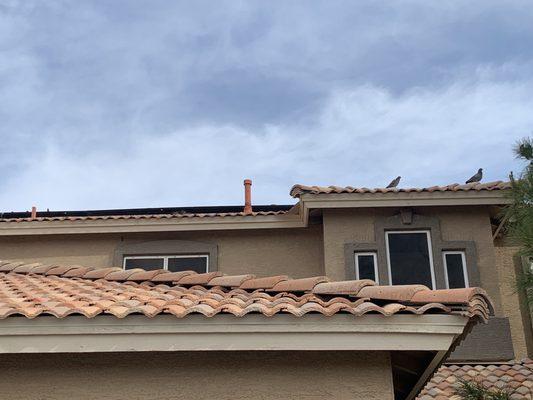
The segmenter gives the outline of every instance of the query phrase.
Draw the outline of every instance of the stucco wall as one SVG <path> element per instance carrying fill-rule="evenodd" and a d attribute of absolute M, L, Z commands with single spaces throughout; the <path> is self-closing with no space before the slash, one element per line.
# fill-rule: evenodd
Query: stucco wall
<path fill-rule="evenodd" d="M 390 362 L 388 353 L 380 352 L 363 353 L 359 352 L 206 352 L 200 353 L 101 353 L 75 355 L 69 354 L 36 354 L 0 355 L 0 368 L 2 375 L 0 382 L 1 398 L 13 400 L 85 400 L 126 399 L 130 400 L 211 399 L 223 400 L 248 399 L 276 400 L 280 399 L 393 400 L 393 392 Z"/>
<path fill-rule="evenodd" d="M 251 273 L 261 276 L 277 274 L 286 274 L 296 278 L 323 274 L 322 237 L 322 227 L 318 225 L 305 229 L 283 230 L 229 231 L 205 232 L 187 232 L 117 235 L 104 234 L 100 235 L 76 235 L 12 237 L 0 237 L 0 259 L 12 259 L 42 262 L 89 265 L 104 267 L 112 265 L 115 249 L 122 240 L 130 242 L 154 240 L 174 239 L 215 243 L 218 247 L 218 270 L 228 274 L 238 274 Z"/>
<path fill-rule="evenodd" d="M 519 259 L 517 255 L 519 248 L 515 246 L 507 246 L 502 243 L 495 247 L 496 263 L 498 271 L 498 280 L 501 293 L 503 313 L 509 318 L 514 350 L 516 359 L 521 359 L 528 356 L 533 356 L 533 344 L 531 320 L 528 314 L 528 310 L 524 303 L 524 299 L 520 299 L 517 292 L 516 283 L 517 270 L 520 271 Z"/>
<path fill-rule="evenodd" d="M 443 241 L 473 241 L 476 247 L 477 255 L 477 264 L 480 274 L 482 285 L 491 297 L 494 303 L 497 315 L 502 315 L 501 302 L 501 296 L 495 260 L 494 247 L 488 210 L 484 207 L 452 208 L 443 207 L 435 208 L 423 207 L 425 208 L 415 208 L 413 212 L 426 216 L 439 218 L 441 233 Z M 357 210 L 324 210 L 323 222 L 324 226 L 324 264 L 328 276 L 338 279 L 345 279 L 345 263 L 344 244 L 352 242 L 359 243 L 375 242 L 374 222 L 376 218 L 392 216 L 398 213 L 398 209 L 361 209 Z"/>

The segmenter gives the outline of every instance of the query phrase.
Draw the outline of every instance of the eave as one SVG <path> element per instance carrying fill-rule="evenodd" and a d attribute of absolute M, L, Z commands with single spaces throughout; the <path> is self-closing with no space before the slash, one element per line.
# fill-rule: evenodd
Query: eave
<path fill-rule="evenodd" d="M 118 233 L 137 232 L 157 232 L 219 230 L 268 229 L 299 228 L 306 226 L 300 214 L 287 213 L 278 215 L 254 216 L 210 217 L 201 217 L 166 219 L 127 219 L 107 220 L 45 221 L 0 222 L 0 236 L 35 235 L 66 234 Z"/>
<path fill-rule="evenodd" d="M 81 316 L 70 316 L 64 319 L 44 316 L 33 319 L 14 317 L 3 320 L 0 326 L 0 353 L 71 353 L 133 351 L 244 351 L 303 350 L 342 351 L 346 350 L 369 351 L 424 351 L 447 352 L 458 337 L 463 334 L 468 318 L 455 315 L 398 315 L 387 317 L 379 315 L 368 315 L 357 317 L 339 314 L 326 318 L 321 315 L 308 315 L 301 317 L 282 315 L 267 317 L 260 315 L 250 315 L 245 318 L 223 315 L 208 318 L 195 314 L 181 320 L 167 314 L 150 318 L 139 315 L 132 315 L 122 319 L 111 316 L 99 316 L 91 319 Z"/>
<path fill-rule="evenodd" d="M 512 201 L 506 196 L 504 191 L 465 191 L 461 192 L 441 191 L 442 192 L 410 192 L 388 193 L 339 193 L 317 194 L 304 194 L 300 196 L 300 200 L 304 207 L 308 209 L 341 208 L 365 208 L 388 207 L 443 206 L 489 206 L 510 204 Z"/>

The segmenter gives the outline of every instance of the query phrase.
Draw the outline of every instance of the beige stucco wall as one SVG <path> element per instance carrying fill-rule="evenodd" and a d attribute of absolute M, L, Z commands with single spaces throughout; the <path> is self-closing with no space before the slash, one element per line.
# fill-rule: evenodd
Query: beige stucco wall
<path fill-rule="evenodd" d="M 527 314 L 528 310 L 524 303 L 524 299 L 520 299 L 517 291 L 516 284 L 517 268 L 519 272 L 520 265 L 516 265 L 519 261 L 516 256 L 519 250 L 517 246 L 507 246 L 502 243 L 495 247 L 496 263 L 498 271 L 498 279 L 502 300 L 502 306 L 504 315 L 509 318 L 515 356 L 518 360 L 529 356 L 533 356 L 532 329 L 530 316 Z"/>
<path fill-rule="evenodd" d="M 415 208 L 414 213 L 439 218 L 442 238 L 445 241 L 472 241 L 476 243 L 477 259 L 482 285 L 489 294 L 494 302 L 497 315 L 501 315 L 501 296 L 496 266 L 493 240 L 488 210 L 484 207 L 452 208 L 443 207 L 435 208 Z M 366 243 L 375 241 L 374 224 L 375 217 L 392 216 L 398 213 L 398 209 L 367 209 L 347 210 L 324 210 L 323 218 L 324 230 L 324 264 L 328 276 L 338 279 L 345 279 L 345 264 L 344 243 Z"/>
<path fill-rule="evenodd" d="M 0 382 L 1 398 L 13 400 L 97 400 L 137 400 L 212 399 L 223 400 L 248 399 L 277 400 L 282 399 L 393 400 L 392 380 L 389 354 L 384 352 L 217 352 L 190 353 L 99 353 L 75 355 L 71 354 L 36 354 L 0 355 L 0 368 L 2 375 Z"/>
<path fill-rule="evenodd" d="M 239 274 L 252 273 L 261 276 L 277 274 L 287 274 L 296 278 L 323 274 L 322 237 L 322 226 L 317 225 L 304 229 L 278 230 L 230 231 L 202 232 L 182 232 L 117 235 L 112 234 L 90 235 L 75 235 L 11 237 L 0 237 L 0 259 L 12 259 L 53 263 L 89 265 L 102 267 L 112 265 L 115 250 L 121 241 L 136 242 L 155 240 L 173 239 L 214 243 L 218 245 L 218 254 L 219 270 L 228 274 Z"/>

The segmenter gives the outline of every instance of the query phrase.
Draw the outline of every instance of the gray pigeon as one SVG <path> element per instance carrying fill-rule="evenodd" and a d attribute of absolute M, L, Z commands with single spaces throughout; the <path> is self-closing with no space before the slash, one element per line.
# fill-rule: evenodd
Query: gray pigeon
<path fill-rule="evenodd" d="M 401 179 L 401 176 L 399 176 L 392 181 L 389 184 L 386 188 L 396 188 L 398 185 Z"/>
<path fill-rule="evenodd" d="M 478 172 L 465 182 L 466 184 L 471 183 L 476 183 L 481 181 L 483 176 L 483 172 L 482 168 L 479 168 Z"/>

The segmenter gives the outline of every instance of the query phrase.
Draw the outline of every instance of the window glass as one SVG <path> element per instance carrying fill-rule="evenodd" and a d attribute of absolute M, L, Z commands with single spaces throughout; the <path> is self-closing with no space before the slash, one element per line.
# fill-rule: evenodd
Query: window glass
<path fill-rule="evenodd" d="M 376 255 L 372 253 L 368 253 L 364 254 L 356 254 L 356 279 L 369 279 L 377 282 L 376 271 Z"/>
<path fill-rule="evenodd" d="M 169 257 L 168 262 L 168 270 L 172 272 L 176 272 L 190 270 L 194 271 L 198 273 L 203 273 L 207 272 L 207 256 L 202 256 L 200 257 Z"/>
<path fill-rule="evenodd" d="M 451 289 L 456 288 L 464 288 L 468 286 L 467 281 L 465 275 L 464 254 L 460 252 L 450 252 L 444 254 L 444 257 L 448 287 Z"/>
<path fill-rule="evenodd" d="M 152 258 L 126 258 L 124 264 L 124 268 L 126 269 L 141 268 L 146 270 L 150 270 L 163 269 L 164 267 L 164 259 L 161 257 L 156 257 Z"/>
<path fill-rule="evenodd" d="M 391 275 L 391 282 L 393 285 L 416 284 L 423 284 L 433 289 L 432 263 L 429 246 L 429 236 L 428 232 L 387 232 L 387 244 L 388 258 Z"/>

